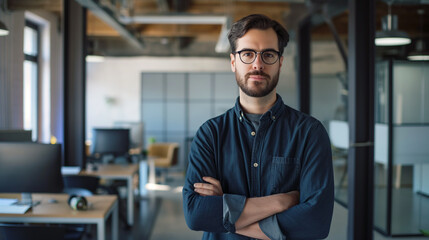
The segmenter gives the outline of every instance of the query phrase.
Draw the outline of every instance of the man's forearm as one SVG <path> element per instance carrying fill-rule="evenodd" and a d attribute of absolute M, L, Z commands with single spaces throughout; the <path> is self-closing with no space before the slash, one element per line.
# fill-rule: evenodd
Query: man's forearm
<path fill-rule="evenodd" d="M 284 211 L 293 206 L 299 203 L 299 191 L 292 191 L 292 192 L 286 193 L 276 194 L 268 196 L 251 198 L 247 199 L 243 210 L 240 216 L 236 222 L 235 226 L 237 230 L 258 222 L 263 219 L 273 215 L 280 212 Z"/>

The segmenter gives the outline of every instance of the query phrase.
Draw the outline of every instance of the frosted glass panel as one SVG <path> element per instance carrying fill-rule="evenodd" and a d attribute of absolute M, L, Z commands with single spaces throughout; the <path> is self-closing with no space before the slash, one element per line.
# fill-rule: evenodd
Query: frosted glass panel
<path fill-rule="evenodd" d="M 159 103 L 157 102 L 153 103 L 149 102 L 144 102 L 142 107 L 143 109 L 143 121 L 145 125 L 145 130 L 148 131 L 163 131 L 164 129 L 164 112 L 163 103 Z"/>
<path fill-rule="evenodd" d="M 313 75 L 311 85 L 312 83 L 311 92 L 311 115 L 323 122 L 327 122 L 333 119 L 339 120 L 343 120 L 347 114 L 345 107 L 345 103 L 342 101 L 341 94 L 342 87 L 340 82 L 335 75 L 322 75 L 324 76 Z"/>
<path fill-rule="evenodd" d="M 189 129 L 192 133 L 192 131 L 196 132 L 201 125 L 211 117 L 211 110 L 210 104 L 202 103 L 190 103 L 189 106 Z"/>
<path fill-rule="evenodd" d="M 429 78 L 428 73 L 429 63 L 417 63 L 395 62 L 393 70 L 394 82 L 394 110 L 393 115 L 394 119 L 394 123 L 400 124 L 405 123 L 429 123 Z"/>
<path fill-rule="evenodd" d="M 199 99 L 211 99 L 211 90 L 210 92 L 211 86 L 211 75 L 209 74 L 199 74 L 191 73 L 193 74 L 189 74 L 189 99 L 194 99 L 192 100 Z"/>
<path fill-rule="evenodd" d="M 223 99 L 235 99 L 238 95 L 238 89 L 235 78 L 234 74 L 220 73 L 218 73 L 214 75 L 214 83 L 215 87 L 214 92 L 215 96 L 214 96 L 216 100 Z"/>
<path fill-rule="evenodd" d="M 147 74 L 143 74 L 142 79 L 143 77 L 142 84 L 142 98 L 145 99 L 160 99 L 160 100 L 164 98 L 163 82 L 163 78 L 164 79 L 162 74 L 149 74 L 145 73 Z"/>
<path fill-rule="evenodd" d="M 166 98 L 169 99 L 185 99 L 185 86 L 186 88 L 185 79 L 185 74 L 181 73 L 175 73 L 171 74 L 166 74 L 167 84 L 167 93 Z"/>
<path fill-rule="evenodd" d="M 167 103 L 167 118 L 165 119 L 167 123 L 167 131 L 185 131 L 186 122 L 185 121 L 185 103 L 183 102 L 181 103 Z"/>

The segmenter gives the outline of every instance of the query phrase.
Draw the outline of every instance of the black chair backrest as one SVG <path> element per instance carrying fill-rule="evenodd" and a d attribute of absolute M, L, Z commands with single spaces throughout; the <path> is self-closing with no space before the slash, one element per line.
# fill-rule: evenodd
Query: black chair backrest
<path fill-rule="evenodd" d="M 65 227 L 56 225 L 51 226 L 35 225 L 10 224 L 0 224 L 0 239 L 9 240 L 13 240 L 17 239 L 22 240 L 53 240 L 64 239 L 65 233 Z"/>
<path fill-rule="evenodd" d="M 96 176 L 74 175 L 65 175 L 67 176 L 63 176 L 64 187 L 67 188 L 81 188 L 86 189 L 90 191 L 94 194 L 96 194 L 96 191 L 99 186 L 99 184 L 100 178 Z"/>

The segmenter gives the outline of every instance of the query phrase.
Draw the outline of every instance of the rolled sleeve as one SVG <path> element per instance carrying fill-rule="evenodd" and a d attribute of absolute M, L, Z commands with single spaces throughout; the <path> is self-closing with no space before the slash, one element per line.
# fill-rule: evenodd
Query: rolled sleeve
<path fill-rule="evenodd" d="M 241 195 L 231 194 L 224 194 L 223 197 L 223 221 L 225 229 L 227 229 L 228 232 L 235 233 L 236 229 L 235 228 L 235 223 L 238 219 L 243 211 L 246 200 L 246 197 Z"/>
<path fill-rule="evenodd" d="M 279 226 L 276 215 L 273 215 L 269 217 L 264 219 L 259 222 L 259 228 L 260 226 L 262 232 L 272 240 L 284 240 L 287 238 L 286 237 L 282 232 Z"/>

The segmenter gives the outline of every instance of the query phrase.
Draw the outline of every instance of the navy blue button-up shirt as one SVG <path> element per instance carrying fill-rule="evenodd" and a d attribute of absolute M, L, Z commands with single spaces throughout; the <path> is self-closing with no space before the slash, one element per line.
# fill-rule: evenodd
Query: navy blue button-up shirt
<path fill-rule="evenodd" d="M 235 107 L 223 114 L 204 123 L 197 132 L 191 147 L 185 185 L 183 189 L 183 201 L 185 218 L 188 225 L 191 229 L 205 231 L 203 239 L 250 239 L 246 237 L 236 234 L 234 225 L 242 210 L 246 198 L 264 196 L 296 190 L 300 191 L 300 204 L 260 222 L 261 230 L 269 237 L 279 236 L 276 232 L 280 230 L 281 239 L 318 239 L 325 238 L 328 234 L 332 216 L 334 197 L 334 191 L 331 150 L 329 138 L 322 124 L 317 120 L 285 105 L 279 95 L 274 106 L 261 117 L 258 131 L 245 116 L 240 106 L 238 97 Z M 225 196 L 201 196 L 194 191 L 193 183 L 203 182 L 204 175 L 219 179 Z"/>

